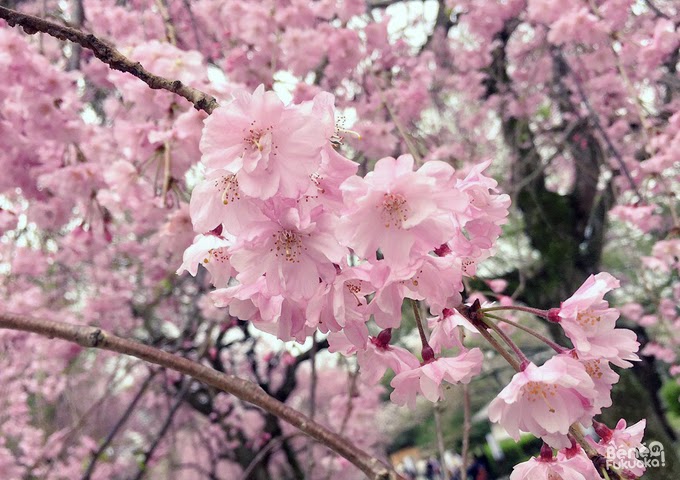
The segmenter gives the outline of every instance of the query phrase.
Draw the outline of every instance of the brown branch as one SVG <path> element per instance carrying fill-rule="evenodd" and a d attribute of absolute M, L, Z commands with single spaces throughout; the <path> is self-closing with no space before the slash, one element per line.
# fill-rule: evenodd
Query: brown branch
<path fill-rule="evenodd" d="M 129 339 L 121 338 L 96 327 L 71 324 L 0 312 L 0 328 L 36 333 L 51 338 L 60 338 L 80 345 L 87 348 L 97 348 L 129 355 L 166 368 L 179 372 L 224 392 L 229 393 L 244 401 L 252 404 L 289 423 L 346 459 L 362 471 L 372 480 L 405 480 L 399 474 L 376 458 L 353 445 L 349 440 L 329 430 L 298 411 L 268 396 L 257 384 L 234 376 L 221 373 L 206 366 L 190 360 Z"/>
<path fill-rule="evenodd" d="M 263 460 L 263 459 L 283 443 L 301 434 L 299 431 L 285 436 L 282 436 L 272 440 L 258 452 L 250 463 L 243 472 L 240 478 L 242 480 L 248 480 L 250 476 L 255 469 Z"/>
<path fill-rule="evenodd" d="M 76 28 L 81 28 L 85 20 L 85 15 L 83 3 L 83 0 L 74 0 L 72 8 L 73 8 L 73 17 L 71 21 L 73 26 Z M 78 44 L 74 44 L 70 56 L 68 59 L 66 70 L 69 71 L 80 69 L 80 65 L 82 50 L 82 46 Z"/>
<path fill-rule="evenodd" d="M 5 19 L 10 26 L 21 25 L 27 34 L 34 34 L 38 32 L 42 32 L 61 40 L 68 40 L 92 51 L 95 56 L 108 65 L 112 69 L 132 74 L 144 82 L 152 89 L 161 89 L 169 91 L 183 97 L 193 104 L 197 110 L 203 110 L 209 114 L 219 105 L 214 97 L 189 86 L 178 80 L 170 80 L 153 74 L 148 71 L 138 62 L 134 62 L 123 55 L 111 45 L 92 34 L 88 34 L 77 29 L 61 25 L 30 15 L 25 14 L 0 6 L 0 18 Z"/>
<path fill-rule="evenodd" d="M 167 41 L 173 45 L 176 45 L 177 43 L 176 31 L 165 0 L 156 0 L 156 5 L 163 21 L 165 30 L 166 36 Z"/>

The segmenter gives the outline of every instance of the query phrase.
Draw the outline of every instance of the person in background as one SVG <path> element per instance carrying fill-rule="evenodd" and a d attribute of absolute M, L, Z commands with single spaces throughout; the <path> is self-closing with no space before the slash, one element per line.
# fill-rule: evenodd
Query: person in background
<path fill-rule="evenodd" d="M 489 471 L 489 467 L 488 462 L 485 456 L 479 454 L 475 454 L 473 461 L 467 471 L 467 476 L 468 480 L 490 480 Z"/>
<path fill-rule="evenodd" d="M 416 466 L 413 460 L 410 456 L 406 456 L 403 461 L 403 466 L 405 477 L 409 480 L 415 480 L 417 476 Z"/>

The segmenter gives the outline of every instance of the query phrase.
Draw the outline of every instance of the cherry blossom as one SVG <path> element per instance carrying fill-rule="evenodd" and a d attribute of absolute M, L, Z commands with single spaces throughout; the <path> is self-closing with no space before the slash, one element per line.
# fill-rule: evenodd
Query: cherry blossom
<path fill-rule="evenodd" d="M 391 383 L 394 388 L 390 398 L 393 402 L 403 405 L 408 405 L 411 409 L 415 408 L 416 394 L 420 393 L 429 401 L 436 402 L 442 398 L 442 390 L 441 383 L 445 381 L 452 384 L 461 383 L 469 383 L 473 376 L 480 372 L 482 363 L 483 355 L 480 349 L 476 348 L 464 352 L 455 357 L 442 357 L 413 369 L 402 371 L 395 376 Z"/>
<path fill-rule="evenodd" d="M 610 308 L 608 302 L 603 299 L 604 295 L 610 290 L 619 286 L 619 281 L 604 271 L 596 275 L 591 275 L 577 291 L 570 298 L 563 302 L 559 310 L 551 311 L 551 318 L 559 322 L 566 334 L 574 344 L 577 351 L 585 354 L 604 358 L 621 367 L 629 367 L 633 365 L 628 361 L 640 360 L 635 353 L 639 347 L 635 334 L 631 331 L 626 329 L 616 329 L 615 326 L 619 313 L 616 309 Z"/>
<path fill-rule="evenodd" d="M 224 169 L 236 174 L 239 188 L 249 196 L 268 200 L 276 194 L 286 197 L 294 198 L 310 189 L 310 175 L 317 171 L 321 163 L 320 150 L 327 140 L 314 117 L 304 115 L 294 107 L 285 107 L 275 93 L 270 91 L 265 92 L 264 87 L 260 86 L 251 94 L 245 91 L 235 91 L 233 100 L 220 107 L 206 120 L 204 132 L 201 140 L 202 162 L 210 169 Z"/>
<path fill-rule="evenodd" d="M 588 422 L 590 418 L 590 410 L 598 395 L 593 381 L 582 364 L 570 357 L 558 354 L 539 367 L 531 363 L 522 371 L 514 375 L 511 381 L 489 405 L 489 420 L 500 423 L 513 438 L 518 439 L 522 429 L 542 438 L 547 443 L 556 448 L 566 447 L 570 444 L 566 436 L 571 425 L 576 422 Z"/>
<path fill-rule="evenodd" d="M 610 429 L 603 424 L 595 423 L 596 431 L 601 438 L 597 443 L 591 440 L 591 443 L 598 452 L 613 462 L 620 462 L 620 465 L 624 466 L 623 471 L 628 478 L 636 478 L 641 476 L 646 470 L 643 463 L 638 460 L 638 454 L 646 448 L 642 443 L 646 422 L 644 419 L 628 427 L 626 420 L 622 419 L 617 422 L 615 429 Z"/>
<path fill-rule="evenodd" d="M 428 162 L 414 173 L 414 161 L 411 155 L 402 155 L 398 159 L 385 158 L 378 161 L 374 170 L 364 178 L 353 177 L 344 182 L 341 187 L 348 210 L 341 220 L 339 231 L 343 243 L 365 258 L 373 258 L 377 249 L 381 250 L 386 259 L 396 265 L 407 263 L 413 255 L 422 255 L 448 241 L 454 232 L 453 213 L 464 210 L 468 199 L 460 192 L 452 188 L 453 168 L 441 162 Z"/>

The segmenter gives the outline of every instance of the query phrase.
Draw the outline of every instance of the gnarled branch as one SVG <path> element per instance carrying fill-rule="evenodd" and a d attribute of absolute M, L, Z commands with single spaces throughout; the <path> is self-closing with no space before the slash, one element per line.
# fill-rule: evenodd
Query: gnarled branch
<path fill-rule="evenodd" d="M 247 380 L 219 372 L 199 363 L 190 360 L 129 339 L 122 338 L 95 327 L 71 324 L 0 312 L 0 328 L 36 333 L 51 338 L 58 338 L 72 342 L 88 348 L 97 348 L 129 355 L 166 368 L 179 372 L 215 388 L 235 396 L 244 401 L 252 404 L 277 417 L 282 419 L 346 459 L 362 471 L 372 480 L 404 480 L 401 476 L 379 460 L 353 445 L 351 441 L 329 430 L 298 411 L 280 402 L 268 395 L 256 384 Z"/>
<path fill-rule="evenodd" d="M 202 110 L 210 114 L 218 105 L 215 98 L 180 81 L 167 79 L 153 74 L 148 71 L 138 62 L 134 62 L 127 58 L 111 45 L 92 34 L 70 27 L 61 25 L 30 15 L 25 14 L 0 6 L 0 18 L 5 19 L 10 26 L 21 25 L 26 33 L 31 34 L 42 32 L 59 39 L 73 42 L 93 52 L 96 57 L 108 65 L 112 69 L 129 73 L 143 81 L 152 89 L 163 89 L 181 96 L 191 102 L 197 110 Z"/>

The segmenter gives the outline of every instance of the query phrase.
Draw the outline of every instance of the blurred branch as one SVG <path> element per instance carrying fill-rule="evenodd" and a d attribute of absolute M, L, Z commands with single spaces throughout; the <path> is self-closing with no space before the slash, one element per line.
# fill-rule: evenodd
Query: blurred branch
<path fill-rule="evenodd" d="M 244 401 L 252 404 L 285 421 L 342 456 L 366 474 L 370 480 L 404 480 L 399 474 L 376 458 L 353 445 L 351 441 L 329 430 L 298 411 L 269 396 L 255 383 L 230 375 L 223 374 L 201 364 L 135 341 L 119 337 L 95 327 L 65 323 L 0 312 L 0 328 L 36 333 L 51 338 L 60 338 L 80 345 L 87 348 L 97 348 L 129 355 L 166 368 L 179 372 L 222 391 L 229 393 Z"/>
<path fill-rule="evenodd" d="M 195 16 L 191 7 L 190 0 L 183 0 L 184 7 L 186 8 L 191 24 L 192 30 L 194 34 L 196 42 L 196 50 L 202 51 L 202 47 L 200 38 L 199 31 Z"/>
<path fill-rule="evenodd" d="M 442 414 L 443 406 L 442 402 L 437 402 L 439 403 L 434 404 L 433 412 L 435 425 L 437 446 L 438 453 L 439 459 L 438 459 L 442 469 L 445 469 L 445 449 L 443 433 L 442 420 Z"/>
<path fill-rule="evenodd" d="M 169 12 L 166 0 L 156 0 L 156 5 L 158 9 L 164 24 L 165 32 L 167 41 L 173 45 L 177 45 L 176 31 Z"/>
<path fill-rule="evenodd" d="M 644 0 L 644 2 L 652 12 L 653 12 L 659 17 L 660 17 L 671 20 L 671 17 L 660 10 L 652 1 L 653 0 Z"/>
<path fill-rule="evenodd" d="M 241 480 L 247 480 L 257 466 L 261 463 L 264 458 L 273 452 L 276 448 L 280 446 L 285 442 L 302 434 L 299 432 L 279 437 L 272 440 L 263 448 L 261 449 L 241 475 Z"/>
<path fill-rule="evenodd" d="M 71 24 L 76 28 L 80 29 L 85 21 L 85 15 L 83 3 L 83 0 L 73 0 L 73 14 L 71 20 Z M 70 56 L 68 59 L 66 70 L 69 71 L 80 69 L 80 64 L 82 52 L 82 46 L 79 44 L 74 44 Z"/>
<path fill-rule="evenodd" d="M 177 394 L 174 402 L 162 426 L 151 445 L 144 454 L 144 458 L 140 464 L 139 470 L 133 480 L 141 480 L 147 471 L 148 465 L 155 451 L 163 438 L 169 429 L 176 414 L 182 404 L 191 384 L 191 379 L 185 378 L 180 390 Z"/>
<path fill-rule="evenodd" d="M 313 421 L 316 415 L 317 389 L 318 377 L 316 357 L 318 346 L 316 335 L 316 331 L 312 335 L 312 346 L 310 352 L 310 380 L 309 393 L 310 397 L 309 412 L 309 416 Z M 310 454 L 308 457 L 308 461 L 306 469 L 306 477 L 312 478 L 315 466 L 315 460 L 314 455 Z M 309 447 L 311 452 L 312 445 L 310 441 Z"/>
<path fill-rule="evenodd" d="M 462 451 L 461 455 L 462 461 L 461 468 L 461 479 L 466 480 L 467 476 L 467 469 L 469 449 L 469 444 L 471 428 L 471 416 L 470 397 L 469 384 L 463 384 L 463 403 L 464 419 L 463 428 Z"/>
<path fill-rule="evenodd" d="M 170 80 L 153 74 L 148 71 L 138 62 L 134 62 L 123 55 L 111 45 L 92 34 L 87 34 L 77 29 L 61 25 L 30 15 L 25 14 L 0 6 L 0 18 L 5 19 L 10 26 L 21 25 L 27 34 L 33 34 L 41 32 L 62 40 L 68 40 L 92 51 L 97 58 L 109 65 L 110 68 L 131 74 L 143 81 L 152 89 L 161 89 L 169 91 L 183 97 L 192 103 L 197 110 L 202 110 L 210 114 L 218 105 L 214 97 L 184 84 L 178 80 Z"/>
<path fill-rule="evenodd" d="M 593 125 L 603 138 L 612 155 L 620 166 L 621 170 L 628 181 L 632 190 L 640 200 L 644 200 L 644 198 L 638 189 L 632 176 L 622 157 L 613 143 L 606 131 L 603 127 L 596 112 L 592 106 L 584 89 L 579 75 L 571 67 L 560 50 L 554 49 L 552 53 L 555 62 L 568 74 L 572 77 L 579 96 L 586 107 Z"/>
<path fill-rule="evenodd" d="M 84 475 L 83 474 L 82 480 L 89 480 L 94 472 L 96 464 L 102 454 L 108 447 L 111 443 L 114 437 L 126 422 L 130 416 L 148 388 L 151 382 L 157 373 L 157 371 L 152 371 L 146 379 L 120 418 L 96 451 L 92 453 L 92 457 Z"/>

